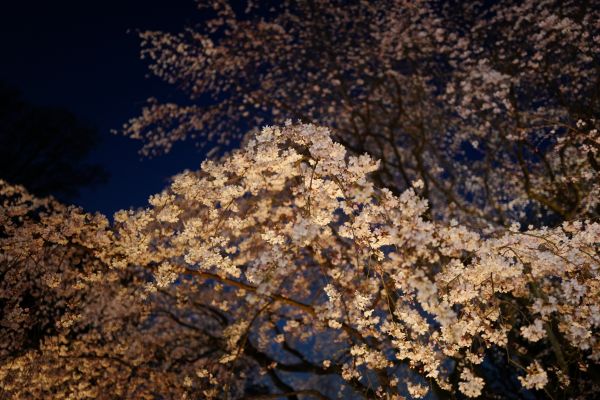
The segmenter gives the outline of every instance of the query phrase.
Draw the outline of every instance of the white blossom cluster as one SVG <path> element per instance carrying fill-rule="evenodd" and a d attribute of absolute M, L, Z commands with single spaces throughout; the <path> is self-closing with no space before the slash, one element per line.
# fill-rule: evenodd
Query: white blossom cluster
<path fill-rule="evenodd" d="M 458 224 L 424 219 L 428 204 L 410 188 L 398 197 L 388 190 L 376 188 L 368 177 L 379 165 L 368 156 L 352 156 L 330 138 L 329 130 L 308 124 L 265 128 L 240 150 L 218 162 L 205 162 L 200 172 L 178 175 L 169 189 L 151 198 L 149 209 L 116 213 L 114 226 L 85 224 L 76 229 L 78 218 L 31 226 L 47 230 L 51 227 L 74 237 L 83 236 L 96 256 L 118 273 L 134 266 L 151 271 L 156 279 L 137 295 L 142 303 L 166 290 L 175 296 L 177 308 L 189 309 L 193 297 L 233 319 L 219 332 L 225 344 L 208 370 L 213 375 L 253 358 L 260 363 L 270 352 L 287 349 L 311 341 L 315 351 L 325 345 L 336 352 L 318 360 L 303 360 L 312 369 L 334 371 L 348 384 L 347 390 L 373 390 L 372 396 L 411 394 L 415 399 L 429 391 L 460 391 L 468 397 L 479 397 L 490 383 L 476 372 L 493 349 L 508 352 L 509 362 L 530 364 L 519 379 L 526 389 L 545 389 L 549 374 L 565 376 L 571 363 L 593 366 L 600 358 L 598 303 L 600 225 L 596 221 L 569 222 L 555 228 L 497 230 L 485 235 Z M 419 383 L 401 384 L 394 370 L 402 364 Z M 211 380 L 188 381 L 198 366 L 181 378 L 185 389 L 206 384 L 210 394 Z M 293 362 L 273 359 L 264 365 L 265 371 L 291 367 Z M 536 353 L 527 349 L 527 342 L 541 343 L 548 352 L 539 362 Z M 46 241 L 63 244 L 65 235 L 49 230 Z M 22 322 L 21 312 L 7 317 L 16 325 Z M 190 276 L 193 281 L 172 284 L 178 277 Z M 193 326 L 193 321 L 185 322 L 186 314 L 171 317 Z M 454 384 L 450 375 L 460 373 L 460 381 Z M 11 237 L 22 235 L 20 227 L 11 232 Z M 4 248 L 15 249 L 6 238 Z M 378 383 L 375 389 L 369 389 L 373 379 Z M 86 235 L 88 228 L 99 233 Z"/>

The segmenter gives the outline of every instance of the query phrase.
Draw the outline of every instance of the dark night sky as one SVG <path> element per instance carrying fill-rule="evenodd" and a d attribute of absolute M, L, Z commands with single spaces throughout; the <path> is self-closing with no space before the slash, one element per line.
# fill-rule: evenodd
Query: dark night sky
<path fill-rule="evenodd" d="M 74 202 L 89 211 L 99 211 L 109 215 L 118 209 L 145 205 L 148 195 L 161 191 L 170 176 L 185 169 L 197 169 L 204 156 L 190 143 L 178 144 L 170 154 L 144 160 L 138 153 L 140 142 L 111 134 L 109 130 L 120 127 L 130 118 L 137 115 L 148 97 L 154 96 L 162 100 L 178 101 L 178 91 L 154 77 L 147 78 L 147 64 L 139 59 L 139 41 L 135 33 L 127 33 L 128 29 L 156 29 L 179 32 L 185 25 L 199 23 L 200 15 L 193 0 L 178 0 L 28 1 L 4 2 L 0 10 L 0 79 L 21 90 L 23 97 L 33 104 L 63 107 L 98 129 L 103 140 L 90 157 L 90 161 L 102 164 L 110 174 L 108 183 L 89 189 L 85 188 Z"/>

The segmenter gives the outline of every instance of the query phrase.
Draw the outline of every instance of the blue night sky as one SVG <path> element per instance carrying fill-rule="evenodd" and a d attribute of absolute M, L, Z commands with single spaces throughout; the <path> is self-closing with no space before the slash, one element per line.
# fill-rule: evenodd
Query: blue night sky
<path fill-rule="evenodd" d="M 164 101 L 179 101 L 181 95 L 176 89 L 153 77 L 148 77 L 147 64 L 139 59 L 139 41 L 133 30 L 138 29 L 181 30 L 184 26 L 199 23 L 200 15 L 193 0 L 136 0 L 72 1 L 58 0 L 54 1 L 18 1 L 4 6 L 0 18 L 0 48 L 2 52 L 0 67 L 0 79 L 20 90 L 24 99 L 36 105 L 61 107 L 69 110 L 99 131 L 102 141 L 90 156 L 89 161 L 100 164 L 111 174 L 107 183 L 91 188 L 84 188 L 73 202 L 89 211 L 99 211 L 109 215 L 121 208 L 145 206 L 148 196 L 161 190 L 171 176 L 185 169 L 197 169 L 205 156 L 190 143 L 178 143 L 171 153 L 151 159 L 144 159 L 137 153 L 142 143 L 124 137 L 111 134 L 110 130 L 121 127 L 128 119 L 137 115 L 148 97 L 153 96 Z"/>

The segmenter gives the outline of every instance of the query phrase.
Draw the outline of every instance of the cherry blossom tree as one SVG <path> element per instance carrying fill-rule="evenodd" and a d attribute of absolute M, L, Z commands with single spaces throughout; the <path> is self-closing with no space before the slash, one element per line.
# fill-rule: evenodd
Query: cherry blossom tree
<path fill-rule="evenodd" d="M 514 2 L 458 4 L 423 1 L 342 2 L 314 0 L 237 9 L 221 1 L 210 2 L 206 31 L 187 30 L 180 35 L 144 31 L 144 55 L 153 60 L 153 72 L 190 92 L 192 98 L 215 96 L 209 106 L 152 103 L 124 128 L 129 135 L 147 139 L 143 152 L 167 151 L 174 142 L 190 135 L 202 140 L 236 140 L 247 130 L 240 148 L 204 161 L 200 170 L 178 174 L 164 191 L 150 197 L 148 208 L 118 211 L 112 220 L 30 195 L 24 188 L 0 181 L 0 310 L 0 395 L 11 398 L 293 398 L 553 398 L 592 398 L 597 396 L 600 355 L 600 224 L 598 218 L 598 20 L 594 2 Z"/>
<path fill-rule="evenodd" d="M 0 398 L 140 398 L 155 399 L 157 394 L 171 398 L 180 398 L 188 393 L 188 388 L 181 384 L 185 377 L 195 373 L 195 365 L 191 360 L 220 347 L 213 344 L 222 316 L 201 305 L 194 312 L 202 317 L 202 326 L 186 321 L 168 289 L 148 302 L 140 294 L 147 283 L 147 273 L 139 268 L 111 269 L 104 259 L 117 241 L 104 216 L 86 214 L 77 208 L 64 206 L 51 199 L 37 199 L 28 194 L 23 188 L 0 181 L 0 227 L 0 343 Z"/>
<path fill-rule="evenodd" d="M 598 354 L 598 283 L 600 224 L 590 221 L 571 221 L 554 228 L 509 229 L 479 232 L 458 223 L 424 219 L 428 204 L 411 187 L 397 196 L 387 189 L 378 188 L 369 177 L 380 165 L 369 156 L 350 156 L 341 144 L 333 142 L 327 129 L 308 124 L 265 128 L 243 148 L 218 162 L 206 161 L 199 172 L 179 174 L 166 191 L 150 198 L 150 208 L 116 213 L 113 227 L 101 218 L 70 211 L 71 216 L 39 213 L 30 223 L 9 223 L 2 249 L 12 261 L 15 240 L 44 248 L 43 244 L 80 244 L 107 270 L 74 276 L 95 283 L 87 287 L 48 277 L 45 291 L 63 284 L 90 300 L 75 302 L 78 312 L 67 314 L 54 324 L 66 330 L 48 336 L 39 348 L 9 357 L 2 370 L 2 389 L 15 396 L 24 393 L 55 393 L 89 398 L 105 385 L 120 396 L 139 397 L 176 393 L 194 398 L 236 396 L 261 389 L 262 396 L 365 397 L 422 397 L 430 391 L 440 399 L 459 392 L 468 397 L 512 392 L 511 383 L 493 379 L 497 364 L 523 387 L 552 396 L 593 396 Z M 5 220 L 24 215 L 28 208 L 18 201 L 5 207 Z M 5 318 L 18 329 L 28 329 L 18 312 Z M 110 278 L 145 271 L 137 279 Z M 35 251 L 21 245 L 25 258 Z M 49 258 L 49 268 L 61 268 Z"/>
<path fill-rule="evenodd" d="M 526 224 L 559 223 L 574 216 L 598 216 L 598 127 L 599 103 L 600 5 L 595 1 L 523 1 L 478 2 L 381 0 L 373 1 L 305 0 L 251 4 L 243 11 L 225 1 L 198 2 L 207 19 L 201 27 L 176 34 L 153 31 L 141 32 L 143 58 L 150 60 L 150 70 L 159 77 L 183 89 L 193 101 L 183 106 L 151 99 L 141 115 L 125 125 L 124 133 L 146 142 L 141 152 L 151 154 L 169 150 L 174 142 L 190 137 L 204 143 L 218 141 L 229 144 L 249 128 L 268 123 L 282 124 L 288 118 L 332 127 L 336 139 L 356 154 L 368 153 L 382 161 L 374 178 L 378 185 L 399 194 L 419 178 L 425 184 L 418 192 L 430 201 L 432 217 L 508 225 L 516 219 Z"/>

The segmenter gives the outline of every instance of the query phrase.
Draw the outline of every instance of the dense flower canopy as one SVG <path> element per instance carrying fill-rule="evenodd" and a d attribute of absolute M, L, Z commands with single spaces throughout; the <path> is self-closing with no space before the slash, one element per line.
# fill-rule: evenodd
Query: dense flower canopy
<path fill-rule="evenodd" d="M 150 197 L 148 208 L 118 211 L 112 220 L 30 195 L 25 188 L 0 181 L 0 395 L 10 398 L 304 398 L 591 398 L 597 395 L 600 358 L 600 241 L 598 155 L 600 9 L 595 2 L 543 1 L 480 3 L 318 0 L 237 9 L 222 1 L 208 1 L 210 16 L 203 31 L 189 29 L 179 35 L 143 31 L 143 55 L 152 60 L 151 71 L 188 91 L 192 99 L 213 96 L 208 106 L 152 103 L 124 127 L 127 134 L 146 140 L 143 152 L 155 153 L 188 136 L 232 142 L 248 129 L 238 150 L 204 161 L 200 170 L 183 172 L 162 192 Z"/>
<path fill-rule="evenodd" d="M 176 34 L 152 31 L 141 32 L 143 58 L 151 59 L 151 72 L 184 90 L 193 102 L 183 105 L 151 99 L 141 115 L 125 125 L 125 134 L 146 141 L 142 150 L 146 155 L 169 150 L 174 142 L 191 136 L 201 143 L 233 140 L 249 128 L 272 122 L 282 124 L 288 117 L 335 128 L 335 139 L 357 154 L 367 152 L 382 161 L 374 180 L 398 194 L 420 179 L 425 183 L 420 193 L 429 200 L 434 216 L 508 225 L 514 220 L 539 225 L 551 218 L 556 223 L 567 218 L 598 216 L 600 192 L 598 185 L 599 153 L 600 77 L 600 4 L 596 1 L 520 1 L 478 2 L 381 0 L 377 1 L 303 0 L 251 5 L 243 12 L 224 0 L 200 2 L 209 20 L 201 27 Z"/>
<path fill-rule="evenodd" d="M 453 392 L 476 398 L 488 384 L 492 393 L 499 382 L 485 380 L 487 369 L 515 367 L 523 388 L 575 391 L 584 395 L 592 389 L 585 371 L 600 360 L 598 283 L 600 224 L 589 221 L 566 222 L 555 228 L 491 230 L 480 233 L 457 223 L 423 219 L 428 203 L 409 189 L 397 196 L 387 189 L 376 187 L 368 177 L 379 167 L 369 155 L 349 156 L 343 146 L 332 141 L 328 130 L 311 125 L 290 125 L 282 128 L 266 127 L 242 149 L 218 162 L 206 161 L 199 172 L 179 174 L 167 190 L 150 198 L 150 208 L 116 213 L 113 227 L 103 218 L 28 197 L 22 190 L 4 184 L 2 263 L 8 275 L 15 265 L 38 274 L 24 284 L 18 275 L 6 281 L 3 298 L 22 303 L 22 293 L 40 293 L 53 308 L 71 297 L 84 296 L 59 308 L 62 314 L 47 324 L 48 335 L 39 347 L 23 345 L 6 349 L 2 373 L 3 391 L 12 394 L 72 393 L 75 384 L 80 397 L 93 396 L 102 379 L 118 395 L 144 396 L 179 390 L 194 397 L 242 392 L 249 382 L 262 382 L 251 365 L 256 364 L 272 375 L 271 384 L 286 392 L 304 391 L 326 397 L 363 395 L 367 397 Z M 33 310 L 8 302 L 3 325 L 12 327 L 6 333 L 21 336 L 42 318 Z M 126 368 L 126 380 L 115 387 L 107 374 Z M 501 358 L 486 366 L 485 359 L 506 350 L 507 360 Z M 96 358 L 103 360 L 87 363 L 72 360 Z"/>

